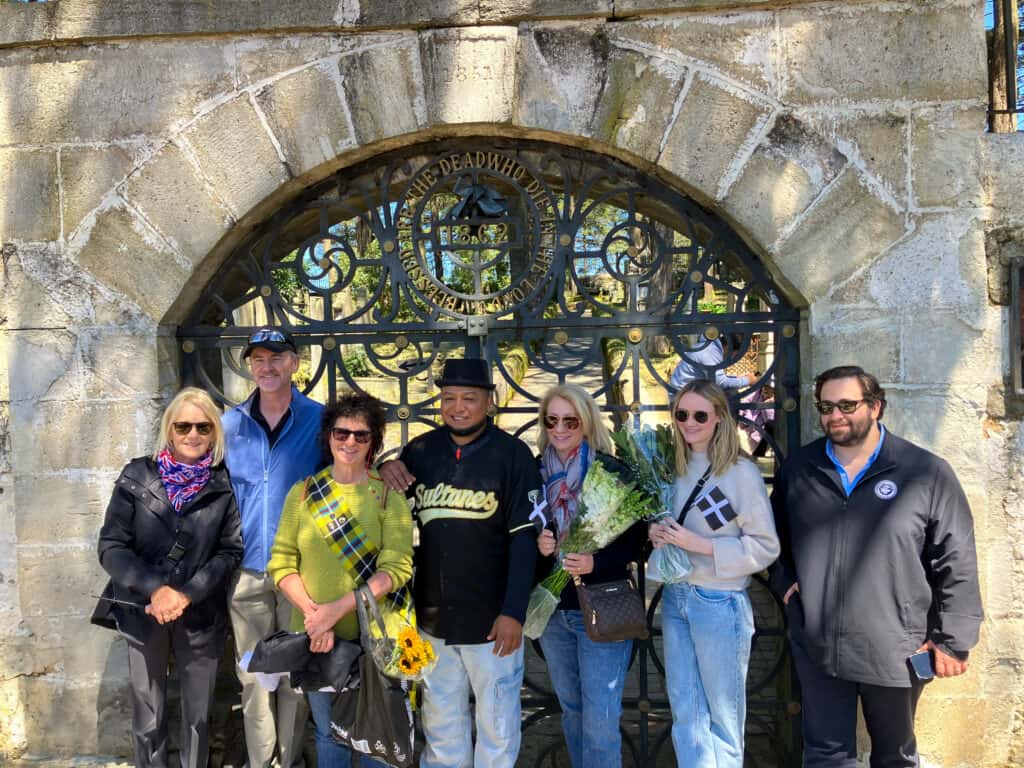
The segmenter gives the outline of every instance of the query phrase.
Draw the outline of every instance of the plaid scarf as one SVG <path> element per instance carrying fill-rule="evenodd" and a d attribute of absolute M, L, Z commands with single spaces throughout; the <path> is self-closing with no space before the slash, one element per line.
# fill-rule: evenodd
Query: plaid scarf
<path fill-rule="evenodd" d="M 357 584 L 361 586 L 376 572 L 378 548 L 368 537 L 345 501 L 343 487 L 333 481 L 330 465 L 320 472 L 307 480 L 305 501 L 321 534 L 345 569 L 350 573 Z M 412 594 L 408 586 L 404 586 L 389 594 L 383 607 L 404 614 L 410 623 L 415 623 Z M 370 491 L 383 511 L 386 501 L 383 480 L 371 474 L 368 481 Z"/>
<path fill-rule="evenodd" d="M 174 460 L 169 450 L 165 448 L 158 454 L 157 463 L 159 474 L 168 498 L 176 512 L 180 517 L 182 508 L 198 495 L 210 478 L 212 461 L 212 457 L 209 453 L 196 464 L 181 463 Z"/>
<path fill-rule="evenodd" d="M 578 498 L 589 464 L 589 446 L 585 439 L 564 463 L 551 445 L 547 446 L 542 457 L 541 466 L 541 473 L 545 486 L 545 493 L 551 515 L 556 524 L 556 537 L 560 543 L 568 533 L 570 526 L 578 511 Z"/>

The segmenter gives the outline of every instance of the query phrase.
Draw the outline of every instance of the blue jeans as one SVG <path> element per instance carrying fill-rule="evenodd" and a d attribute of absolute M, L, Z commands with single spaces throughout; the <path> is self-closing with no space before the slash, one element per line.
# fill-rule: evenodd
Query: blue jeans
<path fill-rule="evenodd" d="M 420 768 L 511 768 L 515 765 L 521 741 L 520 696 L 524 667 L 524 647 L 505 657 L 495 656 L 493 643 L 450 645 L 421 631 L 434 647 L 438 662 L 425 679 L 421 724 L 426 743 L 419 762 Z M 470 689 L 475 697 L 476 746 L 472 742 L 472 723 L 469 703 Z"/>
<path fill-rule="evenodd" d="M 752 608 L 746 591 L 708 589 L 683 582 L 664 586 L 662 602 L 662 621 L 666 678 L 673 720 L 672 736 L 678 767 L 683 768 L 742 768 L 746 706 L 746 678 L 754 626 Z"/>
<path fill-rule="evenodd" d="M 331 730 L 331 717 L 332 705 L 335 694 L 331 692 L 311 692 L 307 693 L 309 706 L 314 719 L 315 729 L 314 735 L 317 757 L 318 768 L 351 768 L 353 751 L 350 747 L 334 740 Z M 389 768 L 386 764 L 365 755 L 361 755 L 359 764 L 364 768 Z"/>
<path fill-rule="evenodd" d="M 621 743 L 620 724 L 623 688 L 632 648 L 632 640 L 610 643 L 592 641 L 586 635 L 580 610 L 556 610 L 539 640 L 562 711 L 562 726 L 573 768 L 618 768 L 621 764 Z"/>

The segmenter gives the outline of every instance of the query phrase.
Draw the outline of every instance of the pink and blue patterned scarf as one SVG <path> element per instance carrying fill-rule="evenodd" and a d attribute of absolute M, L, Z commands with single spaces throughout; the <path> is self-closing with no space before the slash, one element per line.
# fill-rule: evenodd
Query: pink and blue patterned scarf
<path fill-rule="evenodd" d="M 578 498 L 589 464 L 589 445 L 585 439 L 578 448 L 563 463 L 552 445 L 548 445 L 543 453 L 541 463 L 541 473 L 545 486 L 546 497 L 551 516 L 555 521 L 557 530 L 556 536 L 560 543 L 568 533 L 571 523 L 578 511 Z"/>
<path fill-rule="evenodd" d="M 180 463 L 174 460 L 169 450 L 165 448 L 159 454 L 157 458 L 157 464 L 160 476 L 168 498 L 179 516 L 183 507 L 190 501 L 195 498 L 209 480 L 211 473 L 212 456 L 208 453 L 205 457 L 195 464 Z"/>

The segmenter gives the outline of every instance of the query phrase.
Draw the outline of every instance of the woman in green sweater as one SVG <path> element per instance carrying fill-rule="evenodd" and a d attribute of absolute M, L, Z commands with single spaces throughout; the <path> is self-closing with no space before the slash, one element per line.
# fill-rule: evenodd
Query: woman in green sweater
<path fill-rule="evenodd" d="M 330 466 L 293 486 L 286 498 L 267 570 L 294 607 L 291 630 L 308 632 L 311 652 L 324 653 L 331 651 L 336 637 L 354 641 L 359 635 L 355 590 L 365 582 L 383 606 L 412 604 L 405 586 L 412 574 L 412 519 L 404 496 L 390 492 L 370 466 L 383 444 L 386 414 L 379 401 L 367 395 L 345 394 L 324 410 L 321 437 L 333 460 Z M 351 750 L 333 740 L 330 728 L 333 693 L 307 692 L 313 719 L 319 768 L 350 768 Z M 364 756 L 361 765 L 383 765 Z M 397 613 L 384 609 L 385 617 Z"/>

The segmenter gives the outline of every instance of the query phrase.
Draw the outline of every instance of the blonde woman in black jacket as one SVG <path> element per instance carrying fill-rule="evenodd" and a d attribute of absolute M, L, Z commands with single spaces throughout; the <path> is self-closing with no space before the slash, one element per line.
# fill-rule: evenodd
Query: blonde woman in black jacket
<path fill-rule="evenodd" d="M 140 768 L 163 768 L 168 765 L 165 695 L 169 656 L 173 652 L 181 686 L 182 722 L 180 757 L 182 768 L 204 768 L 208 757 L 207 715 L 227 628 L 226 584 L 243 554 L 239 516 L 223 460 L 224 442 L 219 413 L 211 398 L 202 390 L 186 387 L 172 401 L 162 416 L 158 443 L 153 456 L 133 459 L 118 477 L 99 537 L 99 561 L 111 577 L 93 617 L 93 623 L 116 629 L 126 638 L 133 707 L 133 735 L 135 763 Z"/>

